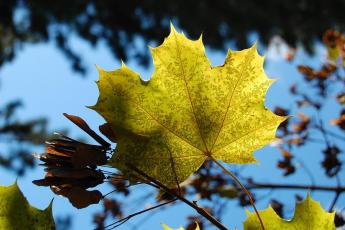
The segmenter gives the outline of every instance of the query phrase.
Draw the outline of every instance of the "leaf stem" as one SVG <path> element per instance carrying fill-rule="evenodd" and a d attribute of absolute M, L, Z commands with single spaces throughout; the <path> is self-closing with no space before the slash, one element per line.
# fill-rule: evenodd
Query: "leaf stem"
<path fill-rule="evenodd" d="M 228 230 L 228 228 L 227 228 L 214 217 L 207 212 L 202 208 L 197 205 L 196 202 L 192 202 L 188 200 L 179 194 L 176 193 L 157 180 L 153 178 L 134 166 L 134 165 L 127 163 L 126 166 L 140 175 L 146 179 L 152 182 L 162 189 L 170 195 L 175 197 L 189 206 L 196 210 L 197 212 L 208 220 L 218 228 L 222 230 Z"/>
<path fill-rule="evenodd" d="M 240 186 L 243 191 L 247 196 L 248 197 L 251 204 L 254 209 L 255 212 L 258 218 L 262 229 L 265 230 L 265 228 L 262 220 L 257 209 L 252 196 L 248 190 L 245 187 L 233 173 L 227 169 L 220 163 L 210 154 L 207 156 L 220 167 L 223 171 L 224 172 L 232 177 L 233 180 Z"/>

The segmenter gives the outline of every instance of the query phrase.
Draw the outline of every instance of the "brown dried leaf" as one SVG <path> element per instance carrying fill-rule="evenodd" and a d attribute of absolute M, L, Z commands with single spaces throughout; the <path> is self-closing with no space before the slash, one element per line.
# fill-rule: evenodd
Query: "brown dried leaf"
<path fill-rule="evenodd" d="M 90 128 L 86 122 L 81 118 L 77 116 L 72 115 L 65 113 L 62 114 L 72 122 L 75 124 L 89 135 L 94 139 L 100 144 L 103 146 L 109 146 L 109 143 L 107 142 Z"/>
<path fill-rule="evenodd" d="M 82 168 L 88 166 L 104 165 L 107 161 L 106 155 L 104 150 L 99 148 L 96 148 L 97 146 L 83 144 L 78 146 L 77 147 L 76 151 L 72 156 L 72 162 L 74 166 L 78 168 Z"/>
<path fill-rule="evenodd" d="M 99 126 L 99 129 L 102 134 L 108 138 L 108 139 L 114 143 L 116 143 L 116 135 L 114 131 L 112 129 L 110 124 L 108 123 L 104 123 L 103 125 Z"/>
<path fill-rule="evenodd" d="M 60 186 L 62 187 L 55 186 L 51 186 L 51 189 L 55 194 L 64 196 L 68 198 L 71 204 L 75 207 L 79 209 L 84 208 L 92 204 L 98 204 L 99 202 L 102 198 L 102 194 L 97 190 L 89 191 L 79 187 L 74 187 Z"/>

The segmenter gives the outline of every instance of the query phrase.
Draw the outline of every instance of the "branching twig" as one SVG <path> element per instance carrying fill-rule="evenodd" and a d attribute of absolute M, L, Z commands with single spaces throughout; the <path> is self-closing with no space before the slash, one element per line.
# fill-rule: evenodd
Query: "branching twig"
<path fill-rule="evenodd" d="M 249 189 L 294 189 L 314 190 L 328 191 L 333 192 L 345 192 L 345 187 L 330 186 L 326 186 L 308 185 L 285 184 L 281 184 L 261 183 L 251 183 L 246 186 L 248 190 Z"/>
<path fill-rule="evenodd" d="M 332 202 L 331 203 L 329 210 L 329 212 L 332 212 L 334 207 L 336 204 L 337 200 L 338 200 L 341 193 L 340 191 L 336 191 L 335 197 L 334 198 Z M 337 187 L 339 188 L 341 185 L 340 180 L 338 175 L 336 175 Z"/>
<path fill-rule="evenodd" d="M 229 230 L 215 218 L 207 212 L 202 208 L 197 205 L 197 204 L 190 201 L 178 194 L 174 192 L 167 187 L 163 184 L 145 173 L 131 164 L 126 164 L 127 166 L 128 167 L 146 179 L 152 182 L 158 186 L 170 195 L 175 197 L 185 203 L 189 206 L 196 210 L 197 212 L 208 220 L 217 227 L 222 230 Z"/>
<path fill-rule="evenodd" d="M 168 201 L 154 206 L 132 214 L 115 222 L 104 227 L 106 229 L 110 229 L 108 230 L 115 229 L 117 227 L 118 227 L 126 222 L 132 218 L 138 215 L 157 208 L 161 207 L 165 205 L 176 201 L 178 199 L 175 199 Z"/>

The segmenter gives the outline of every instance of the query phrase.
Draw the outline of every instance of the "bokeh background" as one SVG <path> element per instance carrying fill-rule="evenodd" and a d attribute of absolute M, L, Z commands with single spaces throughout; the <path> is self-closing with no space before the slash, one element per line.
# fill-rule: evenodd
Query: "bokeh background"
<path fill-rule="evenodd" d="M 17 0 L 0 0 L 0 185 L 10 185 L 17 179 L 20 188 L 33 206 L 44 209 L 54 197 L 53 210 L 58 229 L 96 229 L 95 218 L 105 211 L 102 203 L 79 210 L 73 207 L 66 198 L 54 195 L 49 188 L 36 186 L 31 182 L 44 176 L 43 168 L 38 166 L 38 161 L 31 156 L 31 152 L 44 153 L 44 141 L 52 137 L 54 131 L 58 131 L 93 144 L 91 139 L 63 116 L 63 112 L 82 116 L 95 131 L 104 122 L 98 114 L 85 106 L 94 105 L 98 97 L 96 64 L 107 70 L 118 68 L 122 59 L 145 79 L 149 79 L 153 68 L 148 46 L 158 46 L 168 34 L 170 21 L 191 39 L 197 39 L 202 32 L 208 56 L 214 65 L 222 65 L 228 48 L 236 50 L 249 47 L 257 40 L 260 54 L 266 55 L 265 70 L 269 77 L 279 79 L 269 90 L 264 104 L 273 111 L 278 106 L 289 110 L 290 119 L 296 123 L 300 122 L 298 113 L 302 112 L 323 122 L 335 135 L 327 134 L 329 143 L 325 144 L 322 132 L 307 130 L 314 141 L 298 147 L 289 146 L 288 150 L 292 152 L 294 172 L 284 176 L 284 168 L 276 166 L 284 157 L 276 145 L 268 146 L 254 153 L 260 164 L 243 166 L 228 166 L 247 182 L 248 177 L 260 183 L 314 185 L 340 187 L 345 178 L 342 168 L 334 175 L 328 176 L 323 165 L 325 145 L 337 146 L 340 151 L 337 158 L 341 165 L 344 161 L 345 133 L 340 127 L 330 125 L 330 120 L 337 118 L 344 106 L 336 100 L 336 96 L 345 90 L 341 78 L 345 75 L 341 66 L 336 70 L 341 79 L 328 82 L 325 95 L 319 95 L 317 84 L 310 84 L 298 70 L 299 64 L 317 69 L 329 64 L 329 47 L 322 43 L 322 36 L 327 29 L 335 29 L 341 32 L 345 30 L 345 1 L 322 1 L 308 0 L 295 2 L 266 0 L 262 1 L 231 0 L 209 1 L 104 1 L 67 1 L 51 2 L 40 0 L 25 1 Z M 308 192 L 327 210 L 331 207 L 339 213 L 339 219 L 345 206 L 345 197 L 341 192 L 335 200 L 335 192 L 305 189 L 278 189 L 266 188 L 254 192 L 258 209 L 263 209 L 274 200 L 283 206 L 282 216 L 292 218 L 297 195 L 303 198 Z M 195 215 L 194 211 L 182 204 L 177 204 L 140 215 L 123 224 L 119 229 L 161 229 L 161 222 L 173 227 L 186 226 L 189 221 L 186 217 Z M 231 228 L 241 229 L 246 216 L 243 205 L 252 210 L 248 204 L 243 204 L 239 196 L 221 198 L 217 195 L 210 199 L 202 199 L 199 204 L 218 207 L 221 221 Z M 155 203 L 156 191 L 140 185 L 133 188 L 128 196 L 114 193 L 109 197 L 120 203 L 124 216 L 151 206 Z M 290 90 L 292 84 L 297 84 L 299 92 L 305 93 L 322 104 L 322 108 L 316 112 L 314 106 L 300 106 Z M 104 184 L 97 188 L 104 194 L 113 189 L 112 185 Z M 115 221 L 118 217 L 109 215 L 104 221 L 107 225 Z M 200 194 L 189 194 L 189 199 L 200 199 Z M 205 229 L 215 228 L 206 224 Z M 336 60 L 335 65 L 343 65 Z"/>

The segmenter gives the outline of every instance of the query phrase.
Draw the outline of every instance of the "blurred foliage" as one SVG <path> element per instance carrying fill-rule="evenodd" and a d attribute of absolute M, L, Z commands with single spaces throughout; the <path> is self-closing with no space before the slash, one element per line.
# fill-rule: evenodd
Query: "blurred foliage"
<path fill-rule="evenodd" d="M 31 155 L 32 147 L 37 145 L 41 145 L 48 137 L 46 130 L 46 126 L 47 122 L 46 119 L 40 118 L 23 121 L 18 118 L 16 114 L 22 105 L 19 101 L 13 101 L 0 107 L 0 143 L 4 146 L 1 150 L 0 155 L 0 166 L 14 172 L 18 175 L 23 175 L 28 168 L 33 168 L 35 165 L 35 161 Z"/>
<path fill-rule="evenodd" d="M 59 216 L 56 218 L 55 219 L 56 230 L 67 230 L 72 229 L 72 217 L 68 215 L 64 216 Z"/>
<path fill-rule="evenodd" d="M 191 37 L 197 38 L 202 30 L 205 39 L 205 43 L 213 48 L 222 49 L 228 46 L 228 41 L 234 41 L 239 49 L 248 47 L 248 37 L 253 31 L 258 34 L 262 43 L 267 44 L 274 35 L 280 35 L 290 46 L 295 47 L 300 42 L 307 50 L 312 51 L 313 43 L 327 28 L 336 28 L 342 32 L 345 28 L 345 16 L 342 10 L 345 5 L 345 1 L 337 0 L 327 2 L 319 0 L 306 0 L 293 3 L 287 0 L 279 1 L 268 0 L 260 1 L 241 0 L 199 1 L 175 1 L 165 0 L 157 1 L 149 0 L 117 1 L 105 0 L 101 1 L 91 0 L 83 1 L 77 0 L 73 1 L 61 0 L 57 4 L 42 0 L 0 0 L 0 65 L 13 59 L 20 50 L 26 44 L 52 41 L 67 56 L 75 70 L 81 73 L 85 73 L 85 68 L 78 52 L 71 47 L 69 43 L 70 37 L 75 36 L 83 39 L 93 45 L 103 41 L 110 49 L 116 58 L 124 60 L 135 57 L 144 64 L 149 64 L 148 51 L 141 44 L 160 43 L 168 30 L 170 21 L 176 21 L 178 26 L 187 31 Z M 144 42 L 140 43 L 141 38 Z"/>
<path fill-rule="evenodd" d="M 197 4 L 193 1 L 109 1 L 81 0 L 69 1 L 62 0 L 54 4 L 48 1 L 38 0 L 0 0 L 0 66 L 13 60 L 27 44 L 53 42 L 69 59 L 74 70 L 82 74 L 86 71 L 81 57 L 71 44 L 71 38 L 75 37 L 83 39 L 93 46 L 103 42 L 109 47 L 115 57 L 123 59 L 135 58 L 143 64 L 148 65 L 148 49 L 141 44 L 154 44 L 162 41 L 169 28 L 170 21 L 175 21 L 178 26 L 195 39 L 202 30 L 207 45 L 216 49 L 228 48 L 228 42 L 234 41 L 238 48 L 248 47 L 249 36 L 255 31 L 263 44 L 269 44 L 271 38 L 276 35 L 282 37 L 291 48 L 301 44 L 311 53 L 315 40 L 320 39 L 327 28 L 335 28 L 340 32 L 332 31 L 324 34 L 323 41 L 328 51 L 328 61 L 320 63 L 319 69 L 304 65 L 298 67 L 305 82 L 292 85 L 290 91 L 295 102 L 293 106 L 284 105 L 276 108 L 275 112 L 280 115 L 300 114 L 290 119 L 280 127 L 279 135 L 283 141 L 275 144 L 282 155 L 276 166 L 281 169 L 284 176 L 288 177 L 302 171 L 310 176 L 312 183 L 305 185 L 305 189 L 312 187 L 317 189 L 317 181 L 299 158 L 298 154 L 304 154 L 302 147 L 311 145 L 320 150 L 312 154 L 320 154 L 324 157 L 320 164 L 326 176 L 337 179 L 338 183 L 330 195 L 334 194 L 329 210 L 338 207 L 335 220 L 336 226 L 344 226 L 345 220 L 342 206 L 336 202 L 342 192 L 337 192 L 341 185 L 339 175 L 343 171 L 345 132 L 345 80 L 343 62 L 344 46 L 342 34 L 345 28 L 344 1 L 338 0 L 331 1 L 307 0 L 292 3 L 286 0 L 278 1 L 267 0 L 261 1 L 226 0 L 214 1 L 200 0 Z M 21 102 L 11 102 L 0 106 L 0 142 L 7 147 L 0 150 L 0 166 L 22 175 L 28 167 L 34 167 L 34 162 L 31 157 L 32 147 L 38 144 L 43 144 L 47 137 L 45 119 L 36 119 L 25 121 L 17 118 L 16 113 L 21 106 Z M 201 169 L 175 192 L 187 196 L 210 201 L 206 209 L 220 220 L 224 218 L 229 200 L 237 199 L 240 206 L 246 206 L 250 203 L 238 186 L 220 171 L 214 170 L 211 162 L 206 162 Z M 131 210 L 119 195 L 132 196 L 136 188 L 120 175 L 112 176 L 107 176 L 117 193 L 104 199 L 104 211 L 96 214 L 94 220 L 96 226 L 102 229 L 111 221 L 122 218 L 127 215 L 126 211 Z M 233 173 L 239 176 L 257 200 L 268 198 L 255 195 L 260 190 L 289 189 L 296 197 L 296 201 L 301 199 L 297 192 L 283 184 L 274 185 L 257 182 L 252 178 L 241 177 L 241 167 Z M 146 194 L 132 205 L 137 209 L 147 203 L 148 197 L 157 197 L 157 203 L 173 199 L 168 193 L 152 191 Z M 272 199 L 271 206 L 282 217 L 287 216 L 290 207 L 278 200 Z M 332 115 L 332 120 L 323 120 L 321 113 L 327 113 L 327 104 L 336 101 L 339 105 L 338 114 Z M 185 229 L 192 229 L 196 221 L 202 229 L 210 226 L 199 216 L 188 216 Z M 293 62 L 295 52 L 291 52 L 286 59 Z M 66 219 L 66 226 L 70 226 L 70 222 Z"/>

